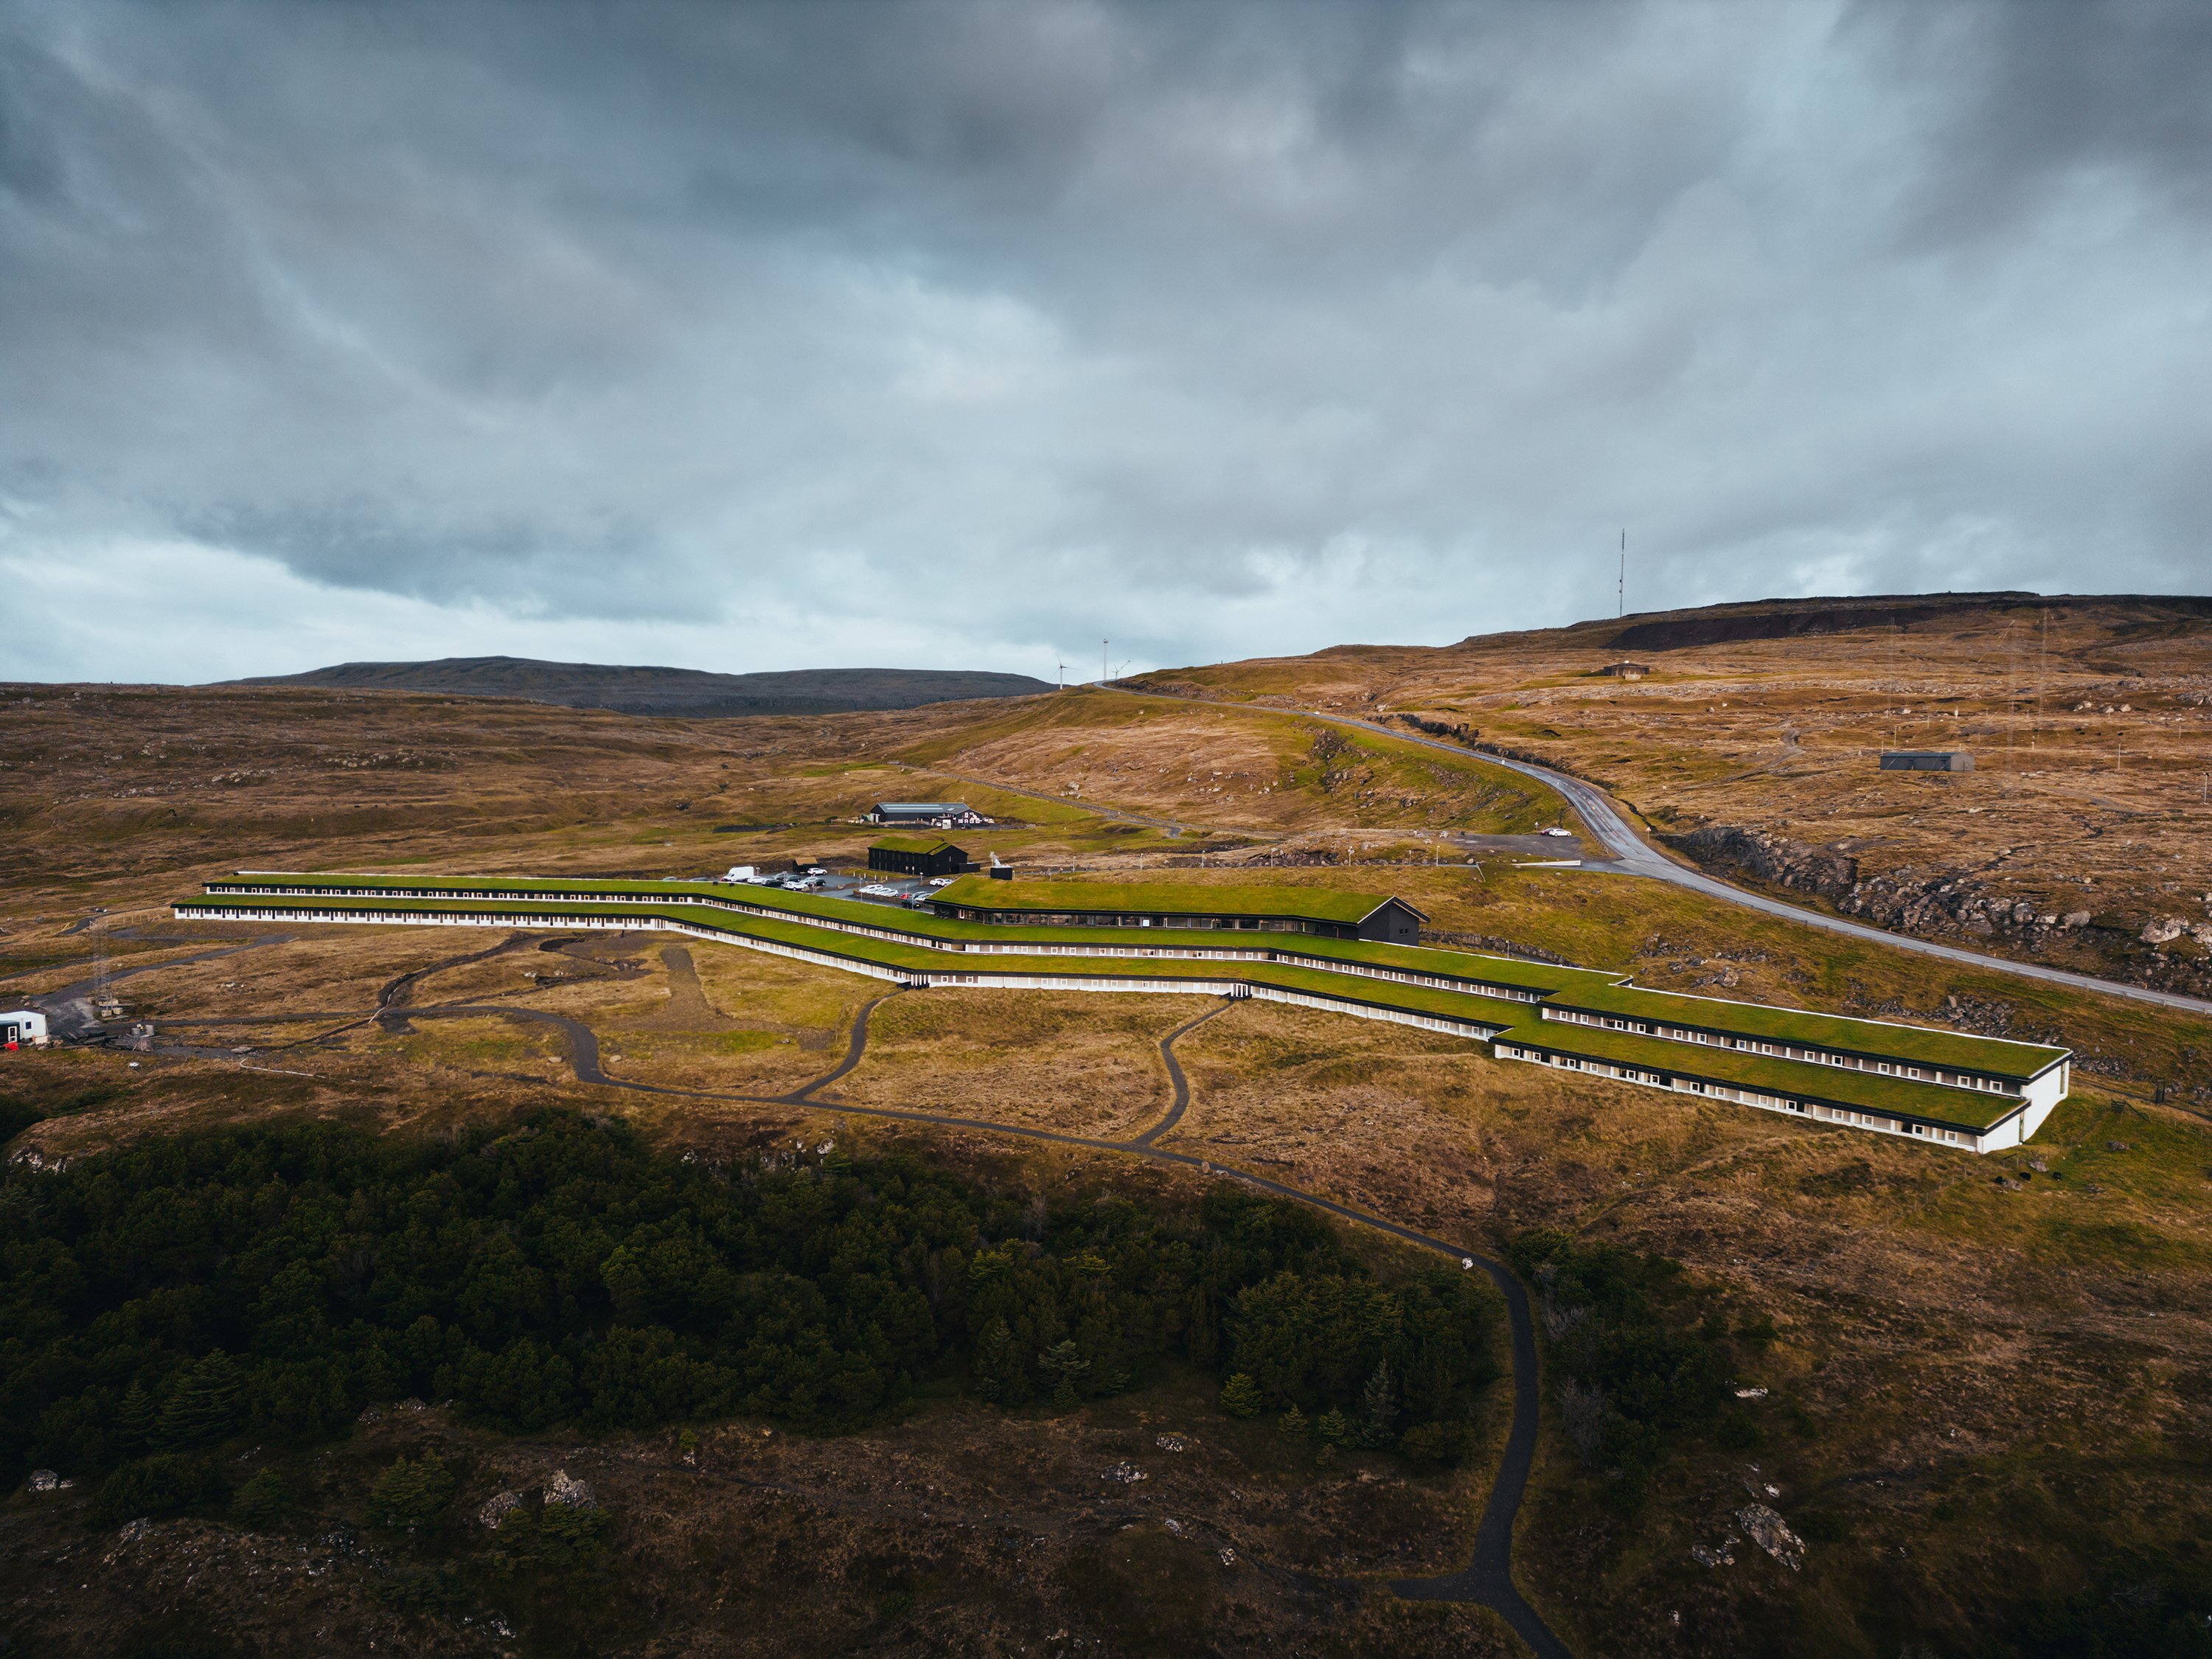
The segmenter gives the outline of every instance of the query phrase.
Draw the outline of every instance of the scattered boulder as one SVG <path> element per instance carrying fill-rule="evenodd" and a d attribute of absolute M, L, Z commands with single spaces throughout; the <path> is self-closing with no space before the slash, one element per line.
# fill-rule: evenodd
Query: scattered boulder
<path fill-rule="evenodd" d="M 364 1407 L 356 1421 L 363 1425 L 373 1425 L 381 1420 L 383 1414 L 382 1409 L 374 1403 Z"/>
<path fill-rule="evenodd" d="M 544 1486 L 543 1496 L 544 1502 L 583 1510 L 592 1510 L 599 1507 L 592 1490 L 586 1482 L 568 1475 L 565 1470 L 557 1468 Z"/>
<path fill-rule="evenodd" d="M 28 1479 L 27 1488 L 32 1492 L 46 1492 L 69 1488 L 73 1483 L 58 1476 L 57 1473 L 50 1469 L 36 1469 L 32 1472 Z"/>
<path fill-rule="evenodd" d="M 1733 1547 L 1737 1540 L 1732 1534 L 1716 1546 L 1693 1545 L 1689 1551 L 1692 1558 L 1699 1564 L 1709 1568 L 1715 1568 L 1734 1565 Z"/>
<path fill-rule="evenodd" d="M 134 1542 L 146 1536 L 151 1531 L 151 1522 L 147 1517 L 139 1517 L 129 1522 L 120 1529 L 119 1537 L 121 1541 L 126 1543 Z"/>
<path fill-rule="evenodd" d="M 476 1515 L 479 1524 L 489 1529 L 496 1530 L 507 1516 L 522 1506 L 524 1500 L 520 1491 L 508 1490 L 495 1493 L 481 1505 Z"/>
<path fill-rule="evenodd" d="M 1164 1432 L 1157 1437 L 1156 1443 L 1160 1449 L 1171 1452 L 1180 1453 L 1187 1449 L 1188 1443 L 1182 1435 L 1173 1432 Z"/>
<path fill-rule="evenodd" d="M 1804 1542 L 1791 1531 L 1778 1513 L 1765 1504 L 1755 1504 L 1741 1510 L 1736 1517 L 1737 1523 L 1754 1543 L 1793 1572 L 1800 1569 L 1804 1553 Z"/>
<path fill-rule="evenodd" d="M 1106 1472 L 1102 1478 L 1109 1481 L 1124 1484 L 1133 1484 L 1148 1479 L 1146 1473 L 1131 1462 L 1122 1462 Z"/>
<path fill-rule="evenodd" d="M 2158 918 L 2142 927 L 2138 937 L 2142 943 L 2154 945 L 2166 944 L 2179 937 L 2185 931 L 2185 924 L 2180 918 L 2169 916 Z"/>

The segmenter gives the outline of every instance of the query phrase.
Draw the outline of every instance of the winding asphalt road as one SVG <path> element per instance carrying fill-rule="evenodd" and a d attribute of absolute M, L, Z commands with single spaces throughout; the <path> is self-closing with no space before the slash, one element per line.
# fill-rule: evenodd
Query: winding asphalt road
<path fill-rule="evenodd" d="M 1644 842 L 1599 787 L 1544 767 L 1383 726 L 1376 722 L 1315 710 L 1286 710 L 1186 696 L 1181 700 L 1250 712 L 1285 713 L 1376 733 L 1401 742 L 1481 761 L 1534 779 L 1566 799 L 1607 849 L 1610 861 L 1595 869 L 1662 880 L 1721 901 L 1842 935 L 1939 958 L 1972 968 L 2212 1016 L 2212 1001 L 2083 975 L 2057 968 L 1989 956 L 1833 916 L 1739 888 L 1672 860 Z M 1123 695 L 1156 696 L 1173 694 L 1127 692 Z"/>

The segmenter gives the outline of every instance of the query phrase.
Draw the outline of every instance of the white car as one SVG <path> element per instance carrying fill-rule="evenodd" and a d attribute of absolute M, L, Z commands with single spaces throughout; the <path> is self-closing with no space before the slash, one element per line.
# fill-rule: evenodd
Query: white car
<path fill-rule="evenodd" d="M 1547 827 L 1537 832 L 1546 836 L 1572 839 L 1572 832 L 1562 827 Z"/>
<path fill-rule="evenodd" d="M 931 889 L 938 889 L 951 884 L 957 878 L 929 878 L 928 884 Z"/>

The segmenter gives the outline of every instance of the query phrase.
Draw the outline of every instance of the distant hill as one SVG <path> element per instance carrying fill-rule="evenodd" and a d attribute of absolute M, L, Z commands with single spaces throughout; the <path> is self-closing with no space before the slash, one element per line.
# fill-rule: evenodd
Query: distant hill
<path fill-rule="evenodd" d="M 701 717 L 805 714 L 906 708 L 944 702 L 1026 696 L 1054 690 L 1052 684 L 1017 673 L 861 668 L 730 674 L 666 667 L 568 664 L 497 656 L 406 663 L 348 663 L 291 675 L 257 677 L 228 684 L 307 686 L 507 697 L 642 715 Z"/>
<path fill-rule="evenodd" d="M 2048 608 L 2130 608 L 2191 618 L 2212 616 L 2212 599 L 2203 596 L 2108 595 L 2041 595 L 2020 590 L 1897 595 L 1775 599 L 1585 621 L 1564 629 L 1519 635 L 1476 635 L 1461 642 L 1462 647 L 1478 647 L 1499 641 L 1555 637 L 1561 645 L 1599 645 L 1609 649 L 1662 651 L 1722 644 L 1960 622 L 1977 611 L 2000 611 L 2025 605 Z"/>

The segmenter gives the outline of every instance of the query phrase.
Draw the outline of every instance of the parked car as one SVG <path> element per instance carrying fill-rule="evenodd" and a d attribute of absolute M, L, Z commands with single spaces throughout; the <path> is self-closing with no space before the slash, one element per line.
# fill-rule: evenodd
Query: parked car
<path fill-rule="evenodd" d="M 1542 829 L 1538 833 L 1547 836 L 1563 838 L 1572 838 L 1572 832 L 1564 828 L 1553 826 Z"/>

